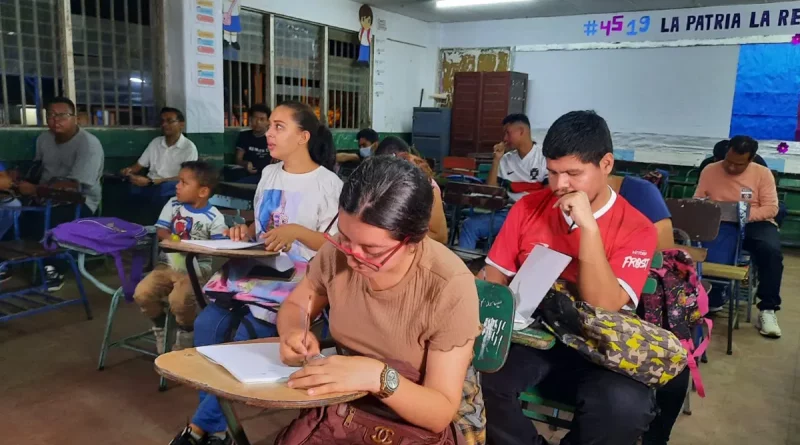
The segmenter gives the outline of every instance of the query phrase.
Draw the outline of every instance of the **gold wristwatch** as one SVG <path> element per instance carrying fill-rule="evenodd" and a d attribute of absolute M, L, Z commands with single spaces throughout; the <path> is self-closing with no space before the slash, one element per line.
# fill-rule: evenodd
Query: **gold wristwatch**
<path fill-rule="evenodd" d="M 381 399 L 384 399 L 394 394 L 399 386 L 399 373 L 387 364 L 386 364 L 381 374 L 380 382 L 381 386 L 380 390 L 375 396 Z"/>

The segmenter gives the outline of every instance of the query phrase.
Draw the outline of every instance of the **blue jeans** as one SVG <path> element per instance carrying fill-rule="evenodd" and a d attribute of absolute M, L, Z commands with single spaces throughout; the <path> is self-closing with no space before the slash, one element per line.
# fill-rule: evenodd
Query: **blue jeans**
<path fill-rule="evenodd" d="M 0 204 L 0 240 L 2 240 L 5 235 L 9 230 L 13 228 L 14 220 L 14 211 L 9 208 L 12 207 L 18 207 L 21 205 L 18 200 L 14 199 L 12 201 Z"/>
<path fill-rule="evenodd" d="M 194 329 L 194 342 L 196 347 L 224 343 L 225 335 L 234 320 L 233 314 L 227 310 L 220 307 L 213 303 L 209 303 L 195 320 Z M 226 431 L 227 425 L 216 396 L 200 391 L 199 396 L 200 402 L 191 422 L 209 434 Z M 252 314 L 248 313 L 245 318 L 254 329 L 257 338 L 278 337 L 277 327 L 273 326 L 255 318 Z M 238 328 L 233 341 L 243 341 L 251 338 L 243 322 Z"/>
<path fill-rule="evenodd" d="M 459 236 L 459 247 L 465 249 L 476 249 L 479 239 L 493 237 L 497 236 L 508 214 L 508 210 L 506 209 L 495 212 L 493 224 L 492 223 L 492 214 L 476 215 L 465 219 L 462 224 Z"/>

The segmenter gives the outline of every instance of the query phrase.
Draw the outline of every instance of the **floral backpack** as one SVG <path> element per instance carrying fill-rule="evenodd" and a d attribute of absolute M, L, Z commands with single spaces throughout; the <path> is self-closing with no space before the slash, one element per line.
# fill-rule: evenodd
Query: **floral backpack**
<path fill-rule="evenodd" d="M 670 249 L 662 252 L 664 262 L 660 268 L 651 268 L 650 275 L 657 283 L 655 293 L 642 295 L 636 311 L 640 318 L 670 331 L 678 338 L 690 357 L 688 364 L 699 395 L 704 398 L 705 393 L 697 366 L 697 360 L 705 351 L 709 342 L 712 322 L 704 317 L 708 310 L 708 296 L 697 275 L 694 262 L 685 251 L 678 249 Z M 709 336 L 696 346 L 693 341 L 693 334 L 698 326 L 705 323 L 708 327 Z"/>
<path fill-rule="evenodd" d="M 642 320 L 631 311 L 625 309 L 615 312 L 595 307 L 576 298 L 566 285 L 557 281 L 553 286 L 537 309 L 545 326 L 565 345 L 575 350 L 591 362 L 655 388 L 661 387 L 677 376 L 687 365 L 687 351 L 675 334 L 659 325 Z"/>

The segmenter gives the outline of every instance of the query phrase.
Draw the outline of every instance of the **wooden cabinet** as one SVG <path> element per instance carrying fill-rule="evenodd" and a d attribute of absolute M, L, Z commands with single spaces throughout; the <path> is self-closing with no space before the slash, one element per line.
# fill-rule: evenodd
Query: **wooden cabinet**
<path fill-rule="evenodd" d="M 454 156 L 467 156 L 479 153 L 491 152 L 494 145 L 502 140 L 503 136 L 502 120 L 509 114 L 526 112 L 528 74 L 513 72 L 464 72 L 455 74 L 453 97 L 450 154 Z"/>

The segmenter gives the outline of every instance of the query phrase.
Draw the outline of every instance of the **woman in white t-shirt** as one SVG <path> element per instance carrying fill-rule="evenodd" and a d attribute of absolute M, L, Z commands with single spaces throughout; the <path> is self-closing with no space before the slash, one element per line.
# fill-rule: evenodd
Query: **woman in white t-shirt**
<path fill-rule="evenodd" d="M 330 131 L 322 125 L 310 107 L 296 102 L 289 102 L 280 105 L 272 112 L 266 137 L 271 156 L 281 162 L 264 167 L 255 198 L 255 224 L 232 227 L 227 233 L 232 240 L 263 239 L 266 250 L 286 252 L 295 265 L 295 277 L 302 277 L 307 263 L 325 242 L 323 232 L 338 213 L 338 202 L 343 183 L 332 170 L 335 163 L 335 149 Z M 231 441 L 227 438 L 225 419 L 215 396 L 201 392 L 199 406 L 189 425 L 172 441 L 171 445 L 192 444 L 225 444 Z M 287 295 L 294 283 L 277 282 L 248 278 L 245 273 L 250 269 L 232 265 L 227 282 L 223 285 L 217 274 L 210 280 L 205 289 L 238 293 L 236 299 L 269 300 L 280 304 L 283 295 Z M 235 318 L 228 309 L 212 302 L 205 307 L 195 322 L 195 347 L 222 343 Z M 257 306 L 249 306 L 249 312 L 243 319 L 235 334 L 234 341 L 277 336 L 274 313 Z"/>

